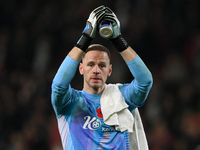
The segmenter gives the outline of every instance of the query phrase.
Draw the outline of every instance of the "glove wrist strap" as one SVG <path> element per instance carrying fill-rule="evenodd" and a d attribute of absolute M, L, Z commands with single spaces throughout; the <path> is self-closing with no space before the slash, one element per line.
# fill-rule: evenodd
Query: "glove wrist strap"
<path fill-rule="evenodd" d="M 77 42 L 75 46 L 79 48 L 83 51 L 85 52 L 90 44 L 91 44 L 91 42 L 93 39 L 85 34 L 83 34 L 80 38 L 78 42 Z"/>
<path fill-rule="evenodd" d="M 112 39 L 110 40 L 118 51 L 121 52 L 128 48 L 129 46 L 125 39 L 120 35 L 121 36 L 116 37 L 118 38 Z"/>

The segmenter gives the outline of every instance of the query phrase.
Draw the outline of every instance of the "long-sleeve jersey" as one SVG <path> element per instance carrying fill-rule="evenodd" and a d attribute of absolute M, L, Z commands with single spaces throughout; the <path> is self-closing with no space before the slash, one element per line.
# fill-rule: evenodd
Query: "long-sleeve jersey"
<path fill-rule="evenodd" d="M 52 93 L 51 98 L 53 107 L 57 117 L 58 125 L 59 130 L 62 142 L 63 149 L 68 150 L 95 150 L 99 149 L 108 150 L 129 150 L 129 132 L 124 132 L 116 131 L 114 127 L 106 125 L 103 120 L 103 116 L 101 112 L 101 108 L 100 101 L 101 95 L 89 94 L 83 90 L 79 91 L 71 87 L 70 83 L 76 72 L 79 62 L 67 56 L 59 68 L 57 74 L 53 80 L 52 87 Z M 143 105 L 151 88 L 153 82 L 151 73 L 143 62 L 137 54 L 136 58 L 129 62 L 126 62 L 131 72 L 135 79 L 131 82 L 132 83 L 119 85 L 119 88 L 126 102 L 130 106 L 128 108 L 131 112 L 137 107 Z"/>

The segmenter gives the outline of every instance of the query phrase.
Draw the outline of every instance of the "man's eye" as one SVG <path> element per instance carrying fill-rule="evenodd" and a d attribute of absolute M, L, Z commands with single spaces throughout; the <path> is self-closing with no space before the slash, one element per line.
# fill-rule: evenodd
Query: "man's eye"
<path fill-rule="evenodd" d="M 101 68 L 104 68 L 106 66 L 104 65 L 100 65 Z"/>

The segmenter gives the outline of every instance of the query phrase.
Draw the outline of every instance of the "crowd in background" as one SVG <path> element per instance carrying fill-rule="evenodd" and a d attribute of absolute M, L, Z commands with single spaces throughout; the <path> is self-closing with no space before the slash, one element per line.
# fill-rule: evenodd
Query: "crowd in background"
<path fill-rule="evenodd" d="M 149 145 L 151 150 L 200 150 L 200 0 L 103 0 L 99 1 L 89 0 L 61 0 L 57 1 L 53 0 L 0 0 L 0 149 L 9 150 L 61 150 L 61 144 L 58 132 L 56 118 L 51 103 L 51 86 L 52 80 L 61 62 L 79 39 L 90 12 L 95 8 L 103 4 L 111 8 L 117 15 L 121 23 L 122 34 L 129 44 L 138 54 L 146 64 L 152 73 L 154 81 L 153 86 L 147 99 L 145 105 L 139 108 L 141 114 Z M 111 51 L 113 68 L 113 72 L 108 81 L 114 83 L 118 82 L 123 83 L 130 82 L 133 78 L 122 59 L 110 42 L 98 36 L 93 42 L 106 45 Z M 82 77 L 77 73 L 71 84 L 76 89 L 82 90 Z"/>

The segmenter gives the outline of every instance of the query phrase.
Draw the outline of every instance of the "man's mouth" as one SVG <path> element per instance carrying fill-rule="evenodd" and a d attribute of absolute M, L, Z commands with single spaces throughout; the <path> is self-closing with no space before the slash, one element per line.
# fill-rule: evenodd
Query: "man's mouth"
<path fill-rule="evenodd" d="M 91 77 L 92 81 L 97 82 L 101 80 L 101 79 L 97 77 L 93 77 L 92 79 Z"/>

